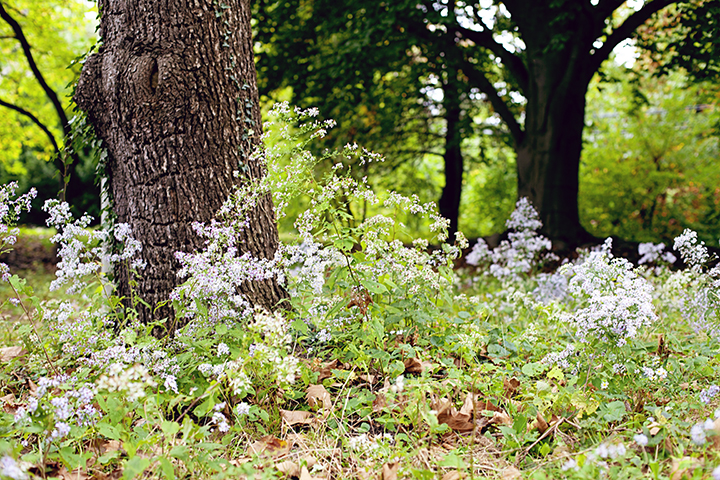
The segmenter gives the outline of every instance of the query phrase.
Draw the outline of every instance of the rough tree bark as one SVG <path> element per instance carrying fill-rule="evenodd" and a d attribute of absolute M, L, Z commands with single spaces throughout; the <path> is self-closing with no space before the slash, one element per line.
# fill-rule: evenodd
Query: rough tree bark
<path fill-rule="evenodd" d="M 85 111 L 108 152 L 109 185 L 118 222 L 130 223 L 135 237 L 143 243 L 142 259 L 148 262 L 136 291 L 151 306 L 165 300 L 177 284 L 175 252 L 198 250 L 203 244 L 190 227 L 193 222 L 208 222 L 227 197 L 236 181 L 232 173 L 238 169 L 250 178 L 258 178 L 266 173 L 264 165 L 248 162 L 248 156 L 259 141 L 261 125 L 252 43 L 250 17 L 250 0 L 175 0 L 99 0 L 102 47 L 84 65 L 75 96 L 76 103 Z M 260 258 L 272 257 L 279 243 L 271 197 L 267 196 L 258 206 L 242 239 L 242 248 Z M 249 285 L 246 293 L 257 304 L 273 309 L 286 295 L 277 282 Z M 172 313 L 167 308 L 156 311 L 140 308 L 140 319 L 145 322 L 166 317 Z M 120 295 L 129 295 L 128 278 L 121 273 L 118 286 Z"/>
<path fill-rule="evenodd" d="M 590 51 L 597 36 L 600 24 L 593 17 L 578 15 L 565 25 L 563 31 L 572 41 L 558 42 L 554 47 L 548 47 L 556 34 L 551 28 L 553 18 L 547 18 L 545 22 L 536 17 L 535 26 L 524 31 L 527 47 L 527 64 L 528 79 L 526 90 L 527 103 L 525 111 L 524 133 L 518 137 L 516 144 L 518 181 L 518 198 L 527 197 L 538 211 L 543 222 L 543 232 L 560 248 L 576 246 L 595 239 L 581 226 L 578 209 L 579 163 L 582 147 L 582 133 L 584 126 L 585 96 L 594 71 L 590 66 L 592 58 L 583 53 Z M 555 13 L 541 7 L 530 13 L 539 16 Z"/>

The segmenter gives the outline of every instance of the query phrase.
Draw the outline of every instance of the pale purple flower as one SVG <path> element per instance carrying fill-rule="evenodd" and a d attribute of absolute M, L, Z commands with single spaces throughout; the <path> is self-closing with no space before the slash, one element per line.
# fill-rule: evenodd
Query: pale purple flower
<path fill-rule="evenodd" d="M 647 446 L 649 441 L 648 437 L 644 434 L 640 433 L 642 434 L 638 434 L 633 437 L 634 441 L 640 446 L 643 447 Z"/>

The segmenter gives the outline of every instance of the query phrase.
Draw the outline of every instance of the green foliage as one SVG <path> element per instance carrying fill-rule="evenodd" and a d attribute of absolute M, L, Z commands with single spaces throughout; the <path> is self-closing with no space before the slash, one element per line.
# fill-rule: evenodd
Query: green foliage
<path fill-rule="evenodd" d="M 710 85 L 688 84 L 682 75 L 676 74 L 658 79 L 641 75 L 636 77 L 615 69 L 606 78 L 596 82 L 588 94 L 588 122 L 581 166 L 579 205 L 584 224 L 597 236 L 617 235 L 622 238 L 640 241 L 662 241 L 668 243 L 686 227 L 696 230 L 704 240 L 715 243 L 720 226 L 719 193 L 715 187 L 720 183 L 720 175 L 715 160 L 719 153 L 717 130 L 720 120 L 716 88 Z"/>
<path fill-rule="evenodd" d="M 196 227 L 209 240 L 204 251 L 180 255 L 185 281 L 173 294 L 172 303 L 184 325 L 162 340 L 151 336 L 153 325 L 138 325 L 131 307 L 124 307 L 99 267 L 108 233 L 87 229 L 89 219 L 72 221 L 61 203 L 51 208 L 52 223 L 65 222 L 57 239 L 64 253 L 58 279 L 80 280 L 83 273 L 91 275 L 81 295 L 63 294 L 46 303 L 20 277 L 10 277 L 10 294 L 30 319 L 7 326 L 22 343 L 4 348 L 0 380 L 6 408 L 0 416 L 0 475 L 21 478 L 24 472 L 51 477 L 71 471 L 126 478 L 353 478 L 380 471 L 395 472 L 399 478 L 436 478 L 454 471 L 469 477 L 521 474 L 528 478 L 668 478 L 679 464 L 703 478 L 716 468 L 718 426 L 712 421 L 720 389 L 714 383 L 720 370 L 717 349 L 720 303 L 712 291 L 715 272 L 707 268 L 708 251 L 689 231 L 675 242 L 689 269 L 673 272 L 664 267 L 635 268 L 603 249 L 585 253 L 556 273 L 537 273 L 540 257 L 519 254 L 522 245 L 540 245 L 537 215 L 524 200 L 510 220 L 523 235 L 511 237 L 514 243 L 491 254 L 489 268 L 453 269 L 459 248 L 442 243 L 433 250 L 426 239 L 400 243 L 400 211 L 420 216 L 438 241 L 443 242 L 445 223 L 430 205 L 393 193 L 383 199 L 352 175 L 348 166 L 380 158 L 355 146 L 317 158 L 308 148 L 331 124 L 313 121 L 314 111 L 293 111 L 281 105 L 267 130 L 275 145 L 257 154 L 268 161 L 270 175 L 256 184 L 238 187 L 213 224 Z M 295 219 L 296 238 L 269 261 L 237 255 L 233 244 L 255 197 L 271 189 L 280 215 L 301 197 L 308 208 Z M 268 312 L 253 308 L 238 287 L 267 275 L 284 275 L 293 308 Z M 139 270 L 136 245 L 125 228 L 117 224 L 113 233 L 123 246 L 114 253 L 119 267 Z M 375 210 L 361 222 L 347 212 L 364 200 Z M 498 268 L 521 263 L 523 275 L 497 276 Z M 314 170 L 320 160 L 336 166 L 319 180 Z"/>
<path fill-rule="evenodd" d="M 29 44 L 36 64 L 49 86 L 57 95 L 66 113 L 70 116 L 72 87 L 79 76 L 81 65 L 78 57 L 88 51 L 95 42 L 96 11 L 92 3 L 79 0 L 62 1 L 54 0 L 3 0 L 3 6 L 19 24 Z M 26 116 L 0 105 L 4 121 L 0 125 L 0 144 L 4 146 L 0 153 L 0 183 L 18 182 L 23 192 L 35 187 L 40 193 L 34 204 L 34 212 L 38 212 L 46 199 L 57 197 L 62 181 L 56 167 L 51 161 L 56 153 L 46 134 Z M 36 117 L 52 133 L 60 148 L 65 144 L 64 131 L 54 107 L 31 71 L 24 53 L 9 24 L 0 20 L 0 55 L 3 59 L 3 70 L 0 76 L 0 99 L 27 111 Z M 71 200 L 79 212 L 89 211 L 98 215 L 97 193 L 93 187 L 95 180 L 95 158 L 86 151 L 87 145 L 74 145 L 82 163 L 75 166 L 76 181 L 85 188 L 79 189 Z M 24 218 L 25 223 L 43 224 L 40 216 L 32 215 Z"/>

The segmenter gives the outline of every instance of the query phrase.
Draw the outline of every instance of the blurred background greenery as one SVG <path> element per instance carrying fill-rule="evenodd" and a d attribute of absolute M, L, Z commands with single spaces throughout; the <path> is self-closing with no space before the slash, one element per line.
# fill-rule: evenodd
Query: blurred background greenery
<path fill-rule="evenodd" d="M 579 206 L 583 227 L 598 237 L 616 235 L 628 240 L 668 242 L 685 228 L 695 229 L 707 244 L 717 246 L 720 235 L 720 169 L 718 146 L 720 119 L 720 88 L 710 80 L 689 75 L 680 67 L 662 71 L 650 68 L 653 53 L 627 47 L 609 60 L 595 77 L 587 96 L 586 124 L 580 174 Z M 319 107 L 321 117 L 337 119 L 339 126 L 317 149 L 333 148 L 355 141 L 386 156 L 385 163 L 355 168 L 357 176 L 367 176 L 370 184 L 379 191 L 390 189 L 419 196 L 422 201 L 438 201 L 444 184 L 442 146 L 445 120 L 440 113 L 443 95 L 433 74 L 410 65 L 396 65 L 383 75 L 376 74 L 356 92 L 334 93 L 364 98 L 355 104 L 309 95 L 312 89 L 293 86 L 281 81 L 268 53 L 277 49 L 275 31 L 269 15 L 287 15 L 290 23 L 297 11 L 282 12 L 284 2 L 258 2 L 255 8 L 256 46 L 259 80 L 265 111 L 276 101 Z M 22 192 L 34 185 L 40 192 L 33 212 L 22 219 L 29 224 L 45 223 L 39 208 L 46 198 L 57 197 L 62 179 L 53 160 L 55 152 L 50 135 L 62 146 L 65 134 L 56 111 L 31 69 L 10 25 L 0 21 L 0 100 L 31 113 L 50 131 L 45 133 L 31 117 L 12 108 L 0 107 L 0 182 L 18 181 Z M 465 160 L 459 227 L 470 238 L 501 233 L 516 200 L 517 183 L 514 152 L 509 135 L 483 95 L 470 93 L 461 98 L 463 112 L 461 151 Z M 82 0 L 2 0 L 3 7 L 20 23 L 40 71 L 61 102 L 69 118 L 75 115 L 70 98 L 84 55 L 96 41 L 96 4 Z M 98 217 L 99 203 L 96 173 L 97 153 L 93 146 L 78 147 L 73 172 L 76 185 L 68 199 L 78 213 L 86 211 Z M 410 230 L 421 234 L 425 227 L 411 218 L 404 220 Z M 284 235 L 292 233 L 292 222 L 284 219 L 279 226 Z M 302 41 L 290 47 L 302 58 Z M 352 60 L 337 58 L 338 69 Z M 312 70 L 312 64 L 301 67 Z"/>

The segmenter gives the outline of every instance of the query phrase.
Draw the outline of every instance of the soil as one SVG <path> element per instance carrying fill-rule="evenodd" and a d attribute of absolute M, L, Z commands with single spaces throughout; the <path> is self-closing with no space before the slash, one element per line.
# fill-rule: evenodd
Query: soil
<path fill-rule="evenodd" d="M 11 273 L 15 274 L 23 270 L 34 270 L 32 271 L 45 270 L 54 271 L 57 263 L 56 247 L 53 245 L 48 245 L 47 240 L 42 238 L 29 238 L 25 237 L 18 240 L 11 251 L 4 254 L 0 255 L 0 262 L 4 262 L 9 266 Z"/>

